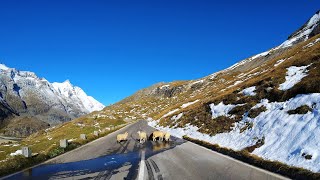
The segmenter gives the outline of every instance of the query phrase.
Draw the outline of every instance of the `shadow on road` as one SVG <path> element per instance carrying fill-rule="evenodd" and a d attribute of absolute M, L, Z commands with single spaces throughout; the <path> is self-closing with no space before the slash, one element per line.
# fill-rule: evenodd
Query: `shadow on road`
<path fill-rule="evenodd" d="M 141 152 L 145 150 L 145 158 L 147 158 L 157 154 L 174 148 L 179 145 L 183 144 L 185 141 L 179 138 L 171 137 L 171 142 L 148 141 L 141 145 L 136 138 L 132 137 L 127 141 L 119 142 L 119 147 L 114 150 L 114 154 L 108 155 L 88 160 L 67 163 L 53 164 L 45 164 L 35 167 L 14 175 L 7 179 L 47 179 L 51 178 L 55 179 L 68 178 L 95 179 L 110 179 L 113 175 L 118 174 L 122 174 L 125 179 L 135 179 L 138 174 L 139 164 L 141 157 Z M 133 148 L 130 152 L 127 152 L 128 146 L 132 143 L 134 143 Z"/>

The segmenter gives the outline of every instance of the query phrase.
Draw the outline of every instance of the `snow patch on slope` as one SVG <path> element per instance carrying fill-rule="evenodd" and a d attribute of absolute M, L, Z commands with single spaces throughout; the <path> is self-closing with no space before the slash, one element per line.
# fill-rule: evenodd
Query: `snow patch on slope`
<path fill-rule="evenodd" d="M 181 104 L 181 108 L 185 108 L 189 106 L 198 102 L 200 100 L 194 100 L 196 101 L 186 103 L 182 105 Z"/>
<path fill-rule="evenodd" d="M 246 96 L 255 96 L 256 94 L 254 91 L 256 90 L 256 86 L 251 86 L 253 87 L 249 87 L 244 89 L 239 93 L 241 93 Z"/>
<path fill-rule="evenodd" d="M 8 70 L 9 69 L 6 65 L 2 64 L 0 64 L 0 70 Z"/>
<path fill-rule="evenodd" d="M 22 150 L 17 150 L 16 152 L 10 153 L 10 156 L 13 156 L 22 155 Z"/>
<path fill-rule="evenodd" d="M 173 110 L 162 116 L 162 118 L 164 118 L 170 115 L 175 113 L 176 112 L 180 110 L 178 109 L 174 109 L 176 110 Z"/>
<path fill-rule="evenodd" d="M 279 161 L 291 165 L 305 168 L 316 172 L 320 172 L 320 125 L 320 93 L 315 93 L 313 94 L 299 95 L 285 102 L 275 102 L 271 103 L 267 100 L 263 100 L 253 108 L 264 106 L 268 109 L 255 118 L 244 117 L 240 122 L 236 123 L 231 132 L 218 134 L 211 136 L 198 132 L 198 127 L 188 124 L 183 128 L 172 128 L 159 126 L 156 121 L 150 119 L 148 124 L 160 130 L 169 132 L 174 136 L 181 137 L 185 135 L 214 144 L 218 144 L 221 146 L 231 148 L 235 150 L 239 150 L 255 144 L 258 139 L 265 138 L 265 144 L 253 151 L 254 154 L 268 160 Z M 303 105 L 307 105 L 313 108 L 312 112 L 308 112 L 307 114 L 299 114 L 289 115 L 287 111 L 295 109 Z M 252 129 L 248 129 L 240 133 L 240 130 L 243 126 L 245 122 L 249 122 L 253 123 Z M 311 160 L 305 159 L 301 154 L 306 153 L 313 156 Z"/>
<path fill-rule="evenodd" d="M 292 66 L 288 68 L 287 69 L 286 78 L 285 76 L 286 81 L 283 83 L 279 85 L 279 90 L 287 90 L 291 88 L 296 84 L 300 82 L 302 79 L 303 78 L 307 76 L 308 69 L 307 71 L 307 69 L 310 65 L 306 66 L 302 66 L 300 67 Z"/>
<path fill-rule="evenodd" d="M 170 119 L 176 121 L 180 119 L 183 115 L 183 113 L 181 113 L 179 114 L 174 116 Z"/>
<path fill-rule="evenodd" d="M 275 66 L 275 67 L 279 65 L 285 61 L 285 59 L 281 59 L 277 61 L 274 66 Z"/>
<path fill-rule="evenodd" d="M 212 104 L 210 104 L 211 112 L 212 114 L 212 118 L 216 118 L 220 116 L 229 116 L 228 114 L 233 108 L 237 106 L 238 105 L 234 105 L 230 104 L 226 105 L 222 102 L 221 101 L 218 105 Z"/>

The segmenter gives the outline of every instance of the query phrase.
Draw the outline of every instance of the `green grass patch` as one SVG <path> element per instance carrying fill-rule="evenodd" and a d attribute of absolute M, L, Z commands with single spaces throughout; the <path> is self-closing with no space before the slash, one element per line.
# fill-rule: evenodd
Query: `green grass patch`
<path fill-rule="evenodd" d="M 111 124 L 115 129 L 100 132 L 99 136 L 94 136 L 92 131 L 99 129 L 90 125 L 88 119 L 82 119 L 84 124 L 88 122 L 87 126 L 82 127 L 77 125 L 74 121 L 71 121 L 60 125 L 53 129 L 46 131 L 43 130 L 36 133 L 21 141 L 19 146 L 13 146 L 13 142 L 8 146 L 0 145 L 0 157 L 3 162 L 0 163 L 0 177 L 16 172 L 35 165 L 45 161 L 49 159 L 60 155 L 66 152 L 70 151 L 101 137 L 105 136 L 125 126 L 125 122 L 121 120 L 110 121 L 104 124 L 108 128 Z M 23 146 L 28 146 L 33 153 L 38 153 L 38 155 L 31 158 L 26 158 L 20 155 L 12 157 L 9 154 L 21 148 Z M 60 139 L 74 139 L 74 141 L 70 142 L 66 148 L 60 148 Z M 83 140 L 79 138 L 80 134 L 87 134 L 87 139 Z M 48 137 L 52 138 L 50 141 Z"/>

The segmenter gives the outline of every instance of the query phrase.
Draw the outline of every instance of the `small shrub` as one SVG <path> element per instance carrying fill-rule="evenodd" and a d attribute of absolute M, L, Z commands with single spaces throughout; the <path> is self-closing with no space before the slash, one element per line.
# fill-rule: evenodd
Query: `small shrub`
<path fill-rule="evenodd" d="M 312 110 L 309 106 L 305 105 L 304 105 L 302 106 L 301 106 L 293 110 L 289 110 L 288 113 L 288 114 L 292 115 L 290 114 L 305 114 L 309 112 L 309 111 L 313 111 Z"/>
<path fill-rule="evenodd" d="M 230 110 L 228 114 L 235 115 L 242 115 L 246 112 L 247 106 L 245 105 L 242 105 L 234 107 L 232 110 Z"/>
<path fill-rule="evenodd" d="M 247 151 L 251 153 L 252 152 L 257 148 L 258 148 L 264 145 L 265 143 L 265 137 L 262 137 L 262 139 L 260 139 L 257 141 L 255 145 L 251 146 L 245 148 L 244 151 Z"/>
<path fill-rule="evenodd" d="M 261 107 L 253 109 L 251 109 L 248 113 L 248 117 L 253 118 L 254 118 L 260 115 L 260 113 L 266 111 L 267 110 L 265 106 L 261 106 Z"/>
<path fill-rule="evenodd" d="M 69 151 L 81 146 L 81 144 L 77 142 L 73 142 L 69 144 L 65 149 L 65 151 Z"/>
<path fill-rule="evenodd" d="M 236 100 L 237 102 L 237 94 L 232 93 L 228 95 L 222 100 L 224 104 L 231 104 L 235 102 Z"/>
<path fill-rule="evenodd" d="M 43 154 L 39 154 L 36 156 L 31 158 L 27 158 L 21 155 L 16 156 L 11 158 L 3 164 L 0 164 L 0 174 L 3 175 L 9 174 L 25 168 L 33 166 L 48 159 L 48 156 L 47 156 Z"/>
<path fill-rule="evenodd" d="M 219 116 L 218 118 L 212 119 L 208 122 L 207 122 L 205 126 L 202 126 L 199 130 L 200 132 L 208 134 L 212 136 L 213 135 L 220 133 L 229 132 L 234 124 L 235 120 L 232 119 L 228 117 L 224 116 Z M 209 129 L 209 131 L 206 130 Z"/>
<path fill-rule="evenodd" d="M 240 129 L 240 133 L 244 132 L 245 130 L 250 129 L 253 127 L 253 123 L 251 122 L 246 122 L 244 127 Z"/>
<path fill-rule="evenodd" d="M 52 158 L 64 153 L 65 152 L 64 148 L 58 147 L 51 149 L 48 154 L 49 157 Z"/>
<path fill-rule="evenodd" d="M 312 155 L 311 155 L 304 153 L 302 155 L 305 159 L 310 160 L 312 159 Z"/>
<path fill-rule="evenodd" d="M 241 105 L 234 107 L 230 112 L 229 110 L 229 114 L 234 115 L 235 115 L 235 119 L 236 121 L 240 121 L 241 120 L 243 115 L 252 108 L 253 104 L 251 103 L 246 103 L 248 104 Z"/>

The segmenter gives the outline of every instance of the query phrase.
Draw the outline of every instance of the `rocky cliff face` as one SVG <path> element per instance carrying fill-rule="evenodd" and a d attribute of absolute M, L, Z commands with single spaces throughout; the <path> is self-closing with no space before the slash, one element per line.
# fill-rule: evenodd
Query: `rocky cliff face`
<path fill-rule="evenodd" d="M 86 114 L 96 110 L 101 110 L 104 106 L 93 98 L 87 95 L 81 88 L 73 86 L 69 81 L 62 83 L 49 83 L 46 79 L 37 77 L 34 72 L 24 71 L 20 71 L 13 68 L 9 68 L 2 64 L 0 67 L 0 121 L 3 131 L 7 135 L 18 135 L 22 136 L 27 135 L 37 130 L 42 128 L 48 124 L 52 125 L 68 121 L 72 119 Z M 19 135 L 17 128 L 14 134 L 12 130 L 16 126 L 19 130 L 18 125 L 22 127 L 24 119 L 29 128 L 25 128 Z M 17 118 L 19 119 L 19 123 L 15 123 Z M 4 128 L 10 126 L 9 129 Z M 27 118 L 21 118 L 22 117 L 29 117 Z M 32 121 L 26 121 L 32 119 Z"/>

